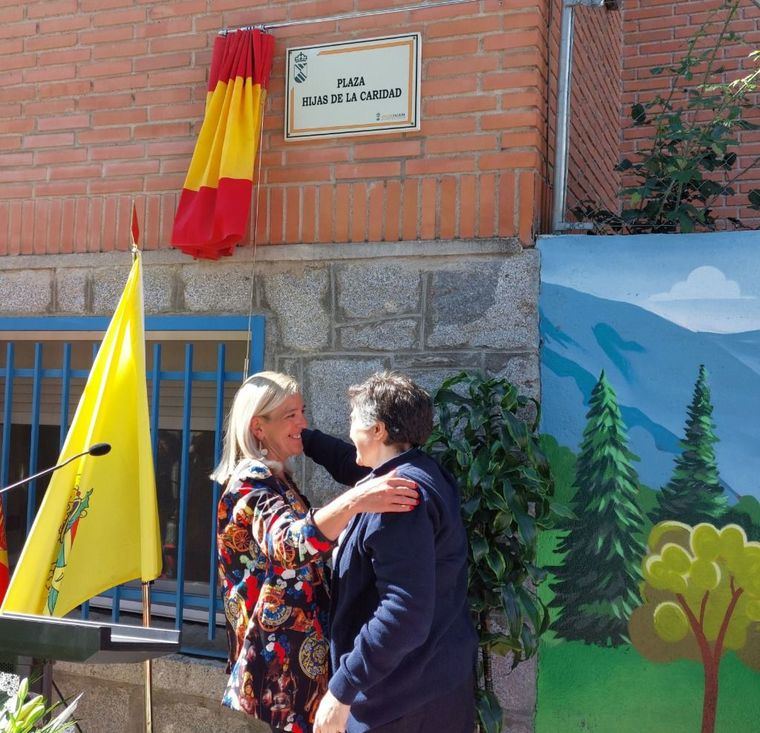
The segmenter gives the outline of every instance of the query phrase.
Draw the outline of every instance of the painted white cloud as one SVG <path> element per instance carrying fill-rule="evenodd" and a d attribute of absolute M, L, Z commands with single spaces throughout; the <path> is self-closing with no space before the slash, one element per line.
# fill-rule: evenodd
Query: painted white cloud
<path fill-rule="evenodd" d="M 648 300 L 657 301 L 704 300 L 754 300 L 755 296 L 742 296 L 740 286 L 736 281 L 728 279 L 721 270 L 713 266 L 701 266 L 692 270 L 685 280 L 676 282 L 668 292 L 657 293 L 650 296 Z"/>

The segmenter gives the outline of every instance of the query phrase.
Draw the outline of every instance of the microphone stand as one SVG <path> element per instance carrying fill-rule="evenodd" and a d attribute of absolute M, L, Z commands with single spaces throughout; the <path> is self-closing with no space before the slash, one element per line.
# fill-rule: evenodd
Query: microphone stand
<path fill-rule="evenodd" d="M 67 465 L 73 461 L 86 455 L 98 456 L 106 454 L 112 449 L 109 443 L 99 443 L 93 445 L 88 449 L 77 454 L 60 463 L 22 479 L 12 484 L 0 489 L 0 494 L 2 494 L 36 479 L 51 473 Z"/>

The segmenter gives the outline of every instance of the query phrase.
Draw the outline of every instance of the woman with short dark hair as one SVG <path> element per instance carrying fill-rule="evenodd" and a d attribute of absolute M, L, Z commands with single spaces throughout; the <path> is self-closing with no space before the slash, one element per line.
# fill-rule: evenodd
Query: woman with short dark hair
<path fill-rule="evenodd" d="M 355 488 L 359 489 L 380 475 L 412 479 L 420 489 L 420 507 L 406 514 L 358 515 L 342 534 L 334 558 L 330 634 L 330 651 L 333 668 L 327 691 L 316 714 L 314 733 L 472 733 L 474 726 L 474 672 L 477 642 L 467 603 L 467 539 L 460 513 L 459 491 L 453 478 L 420 448 L 432 430 L 432 405 L 429 395 L 405 375 L 382 372 L 349 390 L 352 411 L 350 436 L 355 448 L 355 462 L 372 470 Z M 343 442 L 315 431 L 307 431 L 304 442 L 306 454 L 326 467 L 338 481 L 345 480 L 351 448 Z"/>

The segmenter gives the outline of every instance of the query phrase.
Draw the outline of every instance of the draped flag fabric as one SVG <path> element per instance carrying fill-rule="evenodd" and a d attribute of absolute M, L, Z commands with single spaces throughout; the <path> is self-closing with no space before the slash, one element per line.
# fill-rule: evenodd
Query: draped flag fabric
<path fill-rule="evenodd" d="M 118 584 L 137 578 L 145 582 L 157 578 L 162 569 L 154 471 L 149 428 L 146 376 L 141 258 L 138 254 L 134 260 L 125 289 L 98 352 L 63 447 L 59 462 L 102 441 L 112 444 L 108 455 L 85 456 L 56 471 L 53 475 L 17 565 L 2 606 L 2 611 L 62 616 L 86 600 Z"/>
<path fill-rule="evenodd" d="M 230 255 L 247 230 L 253 185 L 253 175 L 264 106 L 274 53 L 274 40 L 272 36 L 259 30 L 238 30 L 217 37 L 214 45 L 204 119 L 181 195 L 173 226 L 172 245 L 197 258 L 217 259 L 222 255 Z"/>
<path fill-rule="evenodd" d="M 9 565 L 7 549 L 7 541 L 4 516 L 4 512 L 2 503 L 0 500 L 0 604 L 2 601 L 8 588 L 9 580 Z"/>

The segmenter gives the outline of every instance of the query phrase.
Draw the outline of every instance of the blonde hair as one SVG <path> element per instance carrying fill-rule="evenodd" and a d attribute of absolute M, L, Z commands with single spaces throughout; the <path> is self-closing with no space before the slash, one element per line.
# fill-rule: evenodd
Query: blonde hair
<path fill-rule="evenodd" d="M 260 441 L 253 435 L 250 425 L 253 418 L 267 416 L 289 397 L 300 393 L 300 386 L 292 377 L 278 372 L 264 371 L 248 377 L 238 389 L 227 417 L 221 459 L 210 478 L 224 485 L 233 473 L 240 460 L 251 459 L 270 465 L 265 459 L 266 451 L 263 451 Z"/>

